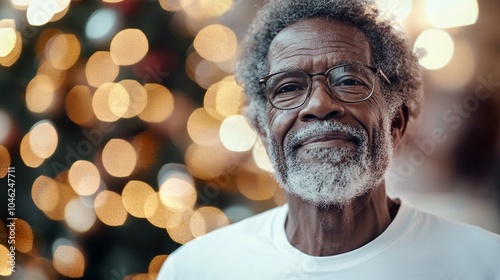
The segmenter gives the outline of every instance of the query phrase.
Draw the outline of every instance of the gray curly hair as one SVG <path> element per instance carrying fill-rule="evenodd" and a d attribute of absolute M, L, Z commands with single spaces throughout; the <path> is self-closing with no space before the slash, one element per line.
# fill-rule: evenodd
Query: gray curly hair
<path fill-rule="evenodd" d="M 383 19 L 374 1 L 366 0 L 319 0 L 315 1 L 297 0 L 270 0 L 261 8 L 250 27 L 246 38 L 242 41 L 240 58 L 236 66 L 235 77 L 245 90 L 246 102 L 243 113 L 254 127 L 259 130 L 264 128 L 267 102 L 263 89 L 258 82 L 259 78 L 269 73 L 267 57 L 270 44 L 276 35 L 286 27 L 293 23 L 307 18 L 320 17 L 349 23 L 359 28 L 367 37 L 372 47 L 372 66 L 381 69 L 389 79 L 392 84 L 384 86 L 382 90 L 389 106 L 389 116 L 393 116 L 396 109 L 404 105 L 408 108 L 410 119 L 416 118 L 420 112 L 420 106 L 423 94 L 420 70 L 418 59 L 413 53 L 404 34 L 393 27 L 393 23 L 387 19 Z"/>

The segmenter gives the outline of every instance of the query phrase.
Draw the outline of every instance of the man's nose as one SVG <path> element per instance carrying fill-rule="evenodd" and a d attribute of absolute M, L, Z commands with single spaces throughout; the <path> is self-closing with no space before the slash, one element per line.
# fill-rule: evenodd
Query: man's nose
<path fill-rule="evenodd" d="M 303 121 L 322 120 L 341 117 L 345 115 L 345 110 L 344 105 L 346 105 L 336 98 L 326 82 L 323 77 L 323 79 L 317 79 L 312 83 L 310 96 L 299 112 L 299 118 Z"/>

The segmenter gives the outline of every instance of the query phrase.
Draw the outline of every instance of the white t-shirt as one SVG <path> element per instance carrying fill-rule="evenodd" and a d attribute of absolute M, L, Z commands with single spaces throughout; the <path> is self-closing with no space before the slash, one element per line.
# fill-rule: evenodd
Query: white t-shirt
<path fill-rule="evenodd" d="M 186 244 L 169 256 L 158 276 L 158 280 L 176 279 L 180 280 L 221 279 L 241 280 L 276 279 L 338 279 L 373 279 L 378 280 L 403 279 L 476 280 L 485 279 L 489 280 L 500 279 L 500 236 L 474 226 L 448 221 L 427 213 L 422 212 L 403 202 L 395 218 L 385 231 L 373 241 L 355 250 L 334 256 L 316 257 L 305 254 L 291 245 L 285 233 L 285 221 L 288 211 L 288 205 L 281 206 L 234 224 L 207 234 Z"/>

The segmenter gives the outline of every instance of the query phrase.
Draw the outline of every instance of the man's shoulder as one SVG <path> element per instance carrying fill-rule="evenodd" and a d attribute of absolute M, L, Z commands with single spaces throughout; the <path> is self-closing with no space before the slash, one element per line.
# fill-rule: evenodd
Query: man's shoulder
<path fill-rule="evenodd" d="M 477 226 L 443 218 L 437 215 L 429 213 L 419 210 L 415 210 L 416 216 L 415 227 L 419 228 L 422 235 L 427 240 L 431 237 L 431 239 L 438 240 L 443 244 L 447 244 L 464 252 L 467 250 L 480 252 L 484 253 L 489 251 L 492 254 L 500 256 L 500 235 L 494 233 Z M 460 243 L 460 247 L 456 245 Z"/>

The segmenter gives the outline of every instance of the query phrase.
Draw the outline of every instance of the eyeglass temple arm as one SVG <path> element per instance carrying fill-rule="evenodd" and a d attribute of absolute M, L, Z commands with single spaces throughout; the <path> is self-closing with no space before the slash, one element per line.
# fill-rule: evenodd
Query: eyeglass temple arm
<path fill-rule="evenodd" d="M 391 83 L 387 76 L 385 74 L 381 69 L 378 69 L 378 71 L 387 82 L 390 86 L 391 84 Z"/>

